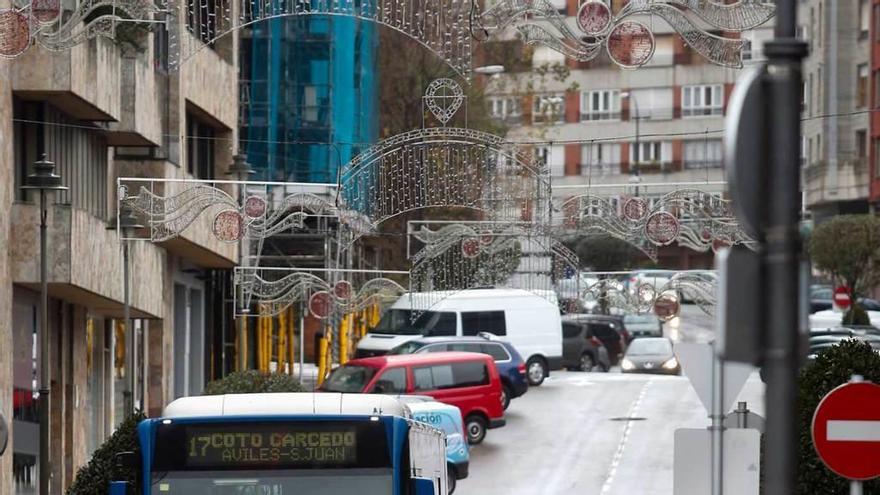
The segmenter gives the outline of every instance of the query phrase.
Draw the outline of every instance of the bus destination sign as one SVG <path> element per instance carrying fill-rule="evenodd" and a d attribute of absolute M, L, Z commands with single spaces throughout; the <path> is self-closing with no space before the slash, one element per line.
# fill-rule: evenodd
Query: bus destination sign
<path fill-rule="evenodd" d="M 188 448 L 187 457 L 187 464 L 194 467 L 202 465 L 219 466 L 226 464 L 262 464 L 266 463 L 290 465 L 301 464 L 353 464 L 357 462 L 357 437 L 354 429 L 340 429 L 321 431 L 295 431 L 262 427 L 261 428 L 235 429 L 225 428 L 221 431 L 188 430 L 186 443 Z"/>

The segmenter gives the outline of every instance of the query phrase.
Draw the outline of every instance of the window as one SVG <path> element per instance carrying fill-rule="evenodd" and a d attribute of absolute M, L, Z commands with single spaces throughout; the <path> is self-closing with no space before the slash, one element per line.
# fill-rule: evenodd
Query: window
<path fill-rule="evenodd" d="M 860 64 L 857 68 L 857 80 L 856 103 L 857 107 L 868 107 L 868 100 L 869 92 L 868 94 L 869 82 L 869 70 L 867 64 Z"/>
<path fill-rule="evenodd" d="M 692 116 L 721 115 L 723 112 L 723 85 L 698 85 L 696 86 L 686 86 L 682 87 L 682 116 Z"/>
<path fill-rule="evenodd" d="M 219 0 L 187 0 L 187 29 L 200 40 L 212 47 L 214 46 L 212 41 L 217 37 L 218 29 L 217 23 L 218 17 L 218 12 L 222 12 L 224 8 L 221 4 Z"/>
<path fill-rule="evenodd" d="M 865 39 L 869 36 L 871 20 L 871 6 L 869 0 L 859 0 L 859 39 Z"/>
<path fill-rule="evenodd" d="M 214 156 L 215 132 L 213 128 L 201 121 L 191 113 L 187 113 L 186 117 L 187 135 L 187 172 L 198 179 L 214 179 Z"/>
<path fill-rule="evenodd" d="M 584 175 L 600 175 L 613 174 L 619 171 L 619 166 L 621 162 L 621 145 L 618 143 L 591 143 L 582 145 L 582 156 L 581 173 Z"/>
<path fill-rule="evenodd" d="M 630 119 L 638 118 L 643 121 L 646 120 L 668 120 L 673 118 L 673 88 L 668 87 L 666 88 L 655 88 L 635 89 L 630 91 Z"/>
<path fill-rule="evenodd" d="M 414 385 L 414 391 L 420 391 L 446 389 L 455 387 L 455 382 L 453 378 L 453 372 L 452 365 L 435 365 L 426 367 L 418 367 L 413 369 Z"/>
<path fill-rule="evenodd" d="M 446 344 L 435 344 L 429 345 L 424 347 L 424 351 L 421 352 L 427 352 L 431 353 L 436 352 L 445 352 L 449 351 L 449 346 Z"/>
<path fill-rule="evenodd" d="M 466 336 L 474 336 L 481 332 L 488 332 L 500 336 L 506 335 L 506 328 L 505 315 L 504 311 L 485 311 L 481 312 L 461 312 L 462 324 L 462 334 Z"/>
<path fill-rule="evenodd" d="M 671 161 L 671 143 L 667 142 L 650 141 L 648 142 L 640 142 L 637 147 L 634 144 L 633 162 L 642 164 L 651 163 L 667 163 Z"/>
<path fill-rule="evenodd" d="M 470 362 L 461 362 L 452 364 L 454 382 L 456 387 L 464 387 L 484 385 L 489 384 L 489 374 L 485 363 L 481 361 L 472 361 Z"/>
<path fill-rule="evenodd" d="M 496 343 L 486 343 L 481 345 L 482 353 L 486 354 L 492 357 L 494 361 L 507 361 L 511 359 L 511 357 L 503 345 Z"/>
<path fill-rule="evenodd" d="M 449 346 L 449 351 L 456 352 L 467 352 L 482 353 L 482 351 L 479 343 L 450 343 Z"/>
<path fill-rule="evenodd" d="M 535 147 L 535 157 L 549 168 L 551 176 L 556 176 L 556 177 L 565 175 L 565 169 L 564 146 L 556 145 L 552 146 L 541 146 Z"/>
<path fill-rule="evenodd" d="M 535 95 L 533 102 L 533 111 L 532 120 L 534 124 L 560 123 L 564 123 L 565 114 L 564 110 L 565 100 L 563 93 L 555 93 L 551 94 Z"/>
<path fill-rule="evenodd" d="M 492 118 L 503 121 L 513 123 L 520 123 L 522 115 L 522 108 L 518 97 L 510 96 L 494 96 L 489 98 L 490 114 Z"/>
<path fill-rule="evenodd" d="M 433 316 L 425 322 L 426 335 L 433 336 L 455 336 L 457 328 L 456 313 L 452 312 L 432 312 Z"/>
<path fill-rule="evenodd" d="M 581 92 L 580 111 L 582 121 L 601 120 L 620 120 L 620 90 L 595 90 Z"/>
<path fill-rule="evenodd" d="M 683 147 L 684 163 L 684 167 L 689 169 L 702 168 L 716 168 L 721 167 L 723 158 L 723 148 L 721 139 L 707 139 L 705 140 L 699 140 L 685 141 Z"/>
<path fill-rule="evenodd" d="M 610 325 L 602 323 L 592 323 L 588 325 L 591 335 L 594 335 L 602 341 L 606 341 L 612 339 L 619 338 L 619 335 Z"/>
<path fill-rule="evenodd" d="M 371 393 L 386 394 L 401 394 L 407 392 L 406 381 L 406 368 L 390 368 L 385 370 L 376 381 Z"/>
<path fill-rule="evenodd" d="M 858 159 L 863 159 L 867 158 L 867 130 L 857 130 L 856 133 L 856 154 Z"/>
<path fill-rule="evenodd" d="M 563 323 L 562 327 L 563 337 L 565 339 L 570 339 L 579 337 L 581 333 L 581 328 L 579 325 L 571 323 Z"/>

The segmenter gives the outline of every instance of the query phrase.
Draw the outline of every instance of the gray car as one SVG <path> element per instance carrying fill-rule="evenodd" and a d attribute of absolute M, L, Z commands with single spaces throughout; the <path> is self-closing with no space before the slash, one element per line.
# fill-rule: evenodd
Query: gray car
<path fill-rule="evenodd" d="M 644 373 L 678 375 L 682 372 L 680 364 L 674 354 L 671 340 L 667 338 L 641 338 L 633 341 L 628 348 L 624 357 L 621 361 L 621 369 L 623 373 Z"/>
<path fill-rule="evenodd" d="M 653 313 L 647 314 L 628 314 L 624 316 L 623 322 L 627 330 L 633 338 L 652 337 L 663 337 L 663 329 L 660 321 Z"/>

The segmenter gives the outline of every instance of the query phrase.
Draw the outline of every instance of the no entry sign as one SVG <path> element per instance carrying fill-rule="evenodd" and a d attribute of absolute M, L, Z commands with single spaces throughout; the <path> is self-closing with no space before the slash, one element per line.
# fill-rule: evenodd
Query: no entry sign
<path fill-rule="evenodd" d="M 880 476 L 880 386 L 869 382 L 855 382 L 843 385 L 833 390 L 823 398 L 814 414 L 812 426 L 812 437 L 815 448 L 820 458 L 830 470 L 843 477 L 853 480 L 868 480 Z"/>
<path fill-rule="evenodd" d="M 835 289 L 833 295 L 833 300 L 835 304 L 839 307 L 843 309 L 847 309 L 852 303 L 851 297 L 848 289 L 844 286 L 840 286 Z"/>

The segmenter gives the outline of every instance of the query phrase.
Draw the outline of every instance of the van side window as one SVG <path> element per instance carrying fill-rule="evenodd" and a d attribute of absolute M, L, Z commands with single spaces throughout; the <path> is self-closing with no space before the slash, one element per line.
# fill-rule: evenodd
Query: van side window
<path fill-rule="evenodd" d="M 390 368 L 385 370 L 376 381 L 371 393 L 384 394 L 399 394 L 406 393 L 406 368 L 399 367 L 397 368 Z"/>
<path fill-rule="evenodd" d="M 475 336 L 481 332 L 488 332 L 500 336 L 506 335 L 506 324 L 504 311 L 483 311 L 479 312 L 461 312 L 462 324 L 462 334 L 465 336 Z"/>
<path fill-rule="evenodd" d="M 485 362 L 473 361 L 471 362 L 460 362 L 452 364 L 452 368 L 455 385 L 457 387 L 463 387 L 483 385 L 489 384 L 489 375 Z"/>
<path fill-rule="evenodd" d="M 413 368 L 414 382 L 414 391 L 422 391 L 452 388 L 456 387 L 453 377 L 452 365 L 435 365 L 431 366 Z"/>
<path fill-rule="evenodd" d="M 427 333 L 428 336 L 456 336 L 457 325 L 456 318 L 456 313 L 452 312 L 439 312 L 435 318 L 429 324 L 430 326 Z"/>
<path fill-rule="evenodd" d="M 511 359 L 511 358 L 506 349 L 500 344 L 494 343 L 488 344 L 481 344 L 482 353 L 490 355 L 494 361 L 506 361 Z"/>
<path fill-rule="evenodd" d="M 600 339 L 607 339 L 620 337 L 611 325 L 600 323 L 590 323 L 589 327 L 592 333 Z"/>
<path fill-rule="evenodd" d="M 563 333 L 563 338 L 569 339 L 578 337 L 581 331 L 581 327 L 579 325 L 571 323 L 563 323 L 562 327 Z"/>

